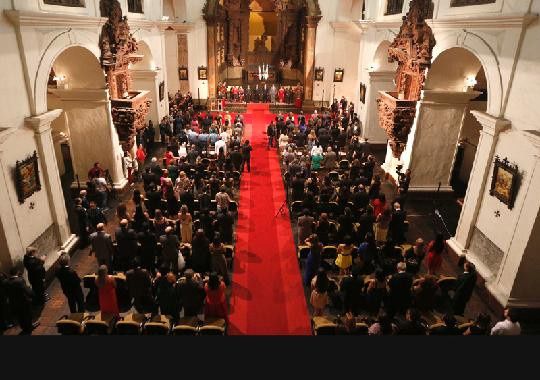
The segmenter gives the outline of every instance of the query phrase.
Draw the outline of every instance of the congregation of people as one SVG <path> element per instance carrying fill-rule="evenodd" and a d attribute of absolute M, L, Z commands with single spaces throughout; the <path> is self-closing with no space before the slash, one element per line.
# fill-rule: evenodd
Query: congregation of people
<path fill-rule="evenodd" d="M 441 233 L 427 243 L 420 237 L 411 245 L 408 239 L 407 201 L 411 170 L 403 172 L 398 168 L 395 179 L 388 173 L 380 175 L 375 157 L 368 141 L 362 137 L 362 130 L 353 106 L 343 97 L 339 101 L 335 99 L 330 109 L 320 114 L 316 112 L 308 118 L 300 113 L 297 118 L 291 114 L 286 117 L 280 114 L 267 128 L 268 148 L 277 148 L 281 152 L 283 173 L 292 217 L 296 223 L 298 252 L 303 268 L 304 282 L 314 317 L 331 317 L 331 313 L 344 317 L 335 319 L 339 325 L 347 326 L 347 319 L 369 324 L 365 332 L 374 335 L 389 334 L 407 334 L 414 330 L 416 334 L 467 334 L 472 322 L 464 317 L 466 305 L 471 298 L 477 282 L 475 266 L 466 260 L 461 263 L 461 274 L 456 278 L 444 275 L 443 257 L 448 255 L 445 239 Z M 478 318 L 483 326 L 483 334 L 489 334 L 490 321 L 486 322 L 487 315 L 482 313 Z M 511 321 L 517 321 L 514 311 Z M 395 327 L 385 328 L 391 324 Z"/>
<path fill-rule="evenodd" d="M 477 276 L 474 264 L 461 260 L 461 274 L 454 279 L 444 275 L 442 261 L 448 250 L 442 233 L 427 243 L 420 237 L 411 245 L 408 238 L 407 200 L 411 171 L 397 173 L 397 181 L 388 173 L 381 176 L 369 141 L 362 137 L 362 126 L 351 102 L 334 99 L 330 109 L 312 115 L 279 113 L 267 128 L 268 149 L 279 149 L 288 200 L 295 229 L 304 283 L 314 319 L 324 318 L 345 333 L 351 333 L 362 323 L 369 335 L 487 335 L 520 335 L 521 329 L 515 309 L 505 311 L 504 320 L 492 326 L 490 317 L 482 312 L 474 321 L 464 319 L 465 309 L 476 287 Z M 134 158 L 127 152 L 124 162 L 126 176 L 133 185 L 131 198 L 115 207 L 114 215 L 107 211 L 113 190 L 105 171 L 98 162 L 88 172 L 88 188 L 81 191 L 75 202 L 81 248 L 89 246 L 97 269 L 94 275 L 84 276 L 75 270 L 67 253 L 61 255 L 54 271 L 72 314 L 96 311 L 116 317 L 131 310 L 141 314 L 166 315 L 174 323 L 185 317 L 228 319 L 227 289 L 231 284 L 230 270 L 234 249 L 239 187 L 242 173 L 251 170 L 252 145 L 243 139 L 244 117 L 226 112 L 217 114 L 194 112 L 191 96 L 178 94 L 170 98 L 171 115 L 161 120 L 157 131 L 151 121 L 137 136 L 137 150 Z M 24 270 L 18 265 L 0 279 L 0 329 L 4 330 L 17 323 L 26 335 L 37 327 L 34 310 L 47 302 L 45 261 L 36 248 L 30 247 L 24 259 Z M 110 224 L 119 226 L 111 233 Z M 439 319 L 434 310 L 443 311 Z"/>

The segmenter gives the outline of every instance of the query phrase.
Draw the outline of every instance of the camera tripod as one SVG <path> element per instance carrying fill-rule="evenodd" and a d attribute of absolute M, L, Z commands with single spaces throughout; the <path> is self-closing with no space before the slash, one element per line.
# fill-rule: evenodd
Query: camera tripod
<path fill-rule="evenodd" d="M 285 210 L 287 206 L 287 200 L 285 200 L 280 207 L 276 214 L 274 218 L 276 218 L 281 214 L 283 216 L 287 215 L 286 214 Z"/>

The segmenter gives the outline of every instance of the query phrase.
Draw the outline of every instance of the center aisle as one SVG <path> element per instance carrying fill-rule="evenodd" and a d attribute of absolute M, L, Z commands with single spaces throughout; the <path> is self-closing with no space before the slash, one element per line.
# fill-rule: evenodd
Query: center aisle
<path fill-rule="evenodd" d="M 276 149 L 267 150 L 266 127 L 274 116 L 269 111 L 269 105 L 257 104 L 250 104 L 245 115 L 245 125 L 244 138 L 250 140 L 253 147 L 251 163 L 252 173 L 243 173 L 240 194 L 239 217 L 233 279 L 229 325 L 229 335 L 311 335 L 310 321 L 305 298 L 288 211 L 285 206 L 286 216 L 274 217 L 285 200 L 285 191 L 281 175 L 278 155 Z"/>

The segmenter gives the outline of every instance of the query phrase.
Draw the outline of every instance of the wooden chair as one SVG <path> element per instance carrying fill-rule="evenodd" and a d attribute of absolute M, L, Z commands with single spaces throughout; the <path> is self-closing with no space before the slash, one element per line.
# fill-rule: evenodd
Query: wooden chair
<path fill-rule="evenodd" d="M 146 322 L 143 327 L 143 335 L 169 335 L 171 330 L 171 326 L 170 319 L 163 315 L 158 315 L 153 317 L 150 321 Z"/>
<path fill-rule="evenodd" d="M 322 257 L 324 259 L 331 259 L 335 260 L 337 257 L 337 247 L 335 246 L 325 246 L 324 248 L 323 246 Z"/>
<path fill-rule="evenodd" d="M 205 335 L 220 336 L 224 336 L 226 332 L 226 321 L 223 319 L 214 318 L 210 318 L 205 320 L 203 324 L 199 329 L 199 335 L 203 336 Z"/>
<path fill-rule="evenodd" d="M 179 320 L 175 325 L 172 331 L 172 335 L 177 336 L 194 336 L 198 335 L 199 331 L 199 320 L 195 317 L 184 317 Z"/>
<path fill-rule="evenodd" d="M 336 335 L 337 329 L 337 324 L 329 317 L 323 316 L 318 317 L 312 317 L 312 328 L 314 336 L 325 335 Z"/>
<path fill-rule="evenodd" d="M 229 204 L 228 208 L 230 212 L 234 213 L 234 214 L 238 213 L 238 203 L 235 201 L 230 201 Z"/>
<path fill-rule="evenodd" d="M 75 314 L 66 315 L 62 316 L 56 323 L 57 330 L 59 334 L 64 335 L 82 335 L 84 332 L 84 322 L 89 315 L 85 313 L 73 313 Z"/>
<path fill-rule="evenodd" d="M 330 171 L 328 175 L 330 180 L 333 182 L 338 182 L 340 180 L 340 176 L 338 172 L 336 171 Z"/>
<path fill-rule="evenodd" d="M 116 324 L 116 333 L 119 335 L 142 335 L 143 326 L 147 319 L 144 314 L 132 313 L 124 317 L 119 318 Z"/>
<path fill-rule="evenodd" d="M 84 320 L 85 335 L 110 335 L 112 332 L 117 318 L 114 315 L 99 313 L 95 315 L 90 315 Z"/>

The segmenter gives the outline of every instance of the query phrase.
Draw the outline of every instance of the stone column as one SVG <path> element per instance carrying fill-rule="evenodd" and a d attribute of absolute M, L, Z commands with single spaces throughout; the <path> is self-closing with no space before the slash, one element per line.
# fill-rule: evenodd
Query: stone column
<path fill-rule="evenodd" d="M 316 36 L 318 22 L 321 20 L 321 16 L 306 16 L 306 23 L 305 47 L 304 58 L 304 102 L 308 105 L 313 103 L 313 88 L 314 76 L 315 58 Z"/>
<path fill-rule="evenodd" d="M 25 120 L 26 125 L 30 127 L 34 130 L 38 149 L 39 159 L 44 180 L 44 186 L 47 192 L 52 218 L 55 225 L 56 232 L 61 244 L 62 249 L 69 251 L 74 246 L 77 241 L 77 237 L 71 233 L 69 225 L 68 217 L 65 205 L 65 201 L 57 164 L 52 133 L 51 123 L 61 115 L 62 111 L 57 109 L 38 116 L 30 117 Z"/>
<path fill-rule="evenodd" d="M 216 53 L 216 20 L 212 18 L 206 18 L 207 26 L 207 40 L 208 62 L 208 98 L 216 98 L 217 76 Z"/>
<path fill-rule="evenodd" d="M 500 133 L 510 128 L 510 121 L 494 117 L 486 113 L 478 111 L 471 111 L 483 128 L 480 132 L 480 137 L 472 170 L 458 226 L 456 232 L 456 236 L 449 240 L 449 245 L 457 254 L 462 255 L 467 254 L 473 231 L 479 214 L 481 203 L 489 178 L 496 146 Z"/>

